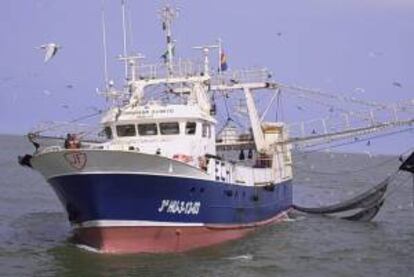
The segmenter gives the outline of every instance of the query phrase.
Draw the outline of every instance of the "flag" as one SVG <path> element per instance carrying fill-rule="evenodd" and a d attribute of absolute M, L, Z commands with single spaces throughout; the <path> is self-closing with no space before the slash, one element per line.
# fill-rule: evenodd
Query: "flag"
<path fill-rule="evenodd" d="M 162 60 L 163 58 L 164 63 L 167 63 L 167 59 L 168 51 L 165 51 L 160 57 Z"/>
<path fill-rule="evenodd" d="M 168 50 L 166 50 L 160 57 L 162 60 L 163 58 L 164 63 L 167 63 L 168 59 L 167 61 L 168 54 Z M 175 43 L 172 48 L 172 55 L 175 56 Z"/>
<path fill-rule="evenodd" d="M 221 52 L 220 63 L 220 71 L 226 71 L 228 68 L 227 62 L 227 58 L 224 52 L 222 54 Z"/>

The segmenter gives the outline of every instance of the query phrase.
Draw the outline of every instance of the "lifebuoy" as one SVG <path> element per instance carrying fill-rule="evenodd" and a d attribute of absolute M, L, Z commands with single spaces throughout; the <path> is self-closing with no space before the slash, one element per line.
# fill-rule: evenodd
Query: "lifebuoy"
<path fill-rule="evenodd" d="M 188 163 L 193 161 L 193 158 L 191 156 L 183 154 L 174 154 L 173 157 L 173 159 L 184 163 Z"/>

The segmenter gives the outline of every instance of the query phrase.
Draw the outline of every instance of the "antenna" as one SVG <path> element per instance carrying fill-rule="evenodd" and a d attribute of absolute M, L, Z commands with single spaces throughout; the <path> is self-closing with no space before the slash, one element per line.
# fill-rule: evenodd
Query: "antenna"
<path fill-rule="evenodd" d="M 174 42 L 172 39 L 172 29 L 171 31 L 173 21 L 178 15 L 178 9 L 168 6 L 166 6 L 161 10 L 160 15 L 161 13 L 162 27 L 166 36 L 167 47 L 167 51 L 165 55 L 165 58 L 167 65 L 169 75 L 172 75 L 173 67 L 174 44 Z"/>
<path fill-rule="evenodd" d="M 221 66 L 222 52 L 223 54 L 222 47 L 222 39 L 220 38 L 218 38 L 218 66 L 218 72 L 220 75 L 222 71 Z"/>
<path fill-rule="evenodd" d="M 131 74 L 130 82 L 135 82 L 137 78 L 137 69 L 139 66 L 138 62 L 140 59 L 144 59 L 145 57 L 143 54 L 139 53 L 133 56 L 119 57 L 118 60 L 123 61 L 129 66 Z"/>
<path fill-rule="evenodd" d="M 128 11 L 127 17 L 128 27 L 128 47 L 130 51 L 132 51 L 134 44 L 133 30 L 132 21 L 132 13 L 130 8 Z"/>
<path fill-rule="evenodd" d="M 216 45 L 212 45 L 194 46 L 193 49 L 194 49 L 203 51 L 204 59 L 204 75 L 209 75 L 209 57 L 208 57 L 210 49 L 219 49 L 219 52 L 221 52 L 221 44 Z M 220 63 L 219 66 L 220 68 Z M 220 41 L 218 42 L 220 43 Z"/>
<path fill-rule="evenodd" d="M 104 71 L 105 87 L 107 92 L 109 90 L 109 86 L 108 67 L 108 60 L 107 47 L 106 32 L 106 28 L 105 9 L 105 0 L 102 0 L 101 14 L 102 24 L 102 37 L 104 56 Z"/>
<path fill-rule="evenodd" d="M 128 0 L 121 0 L 122 18 L 123 39 L 123 56 L 126 57 L 127 57 L 127 40 L 126 21 L 126 1 Z M 128 61 L 126 60 L 124 61 L 125 73 L 125 79 L 128 80 Z"/>

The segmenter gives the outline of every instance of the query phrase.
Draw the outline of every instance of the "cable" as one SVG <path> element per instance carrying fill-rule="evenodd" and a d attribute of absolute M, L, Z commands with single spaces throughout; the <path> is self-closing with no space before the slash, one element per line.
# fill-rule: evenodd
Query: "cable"
<path fill-rule="evenodd" d="M 397 157 L 393 157 L 391 158 L 379 163 L 372 166 L 368 166 L 356 169 L 357 170 L 346 170 L 333 172 L 319 171 L 313 170 L 309 170 L 303 167 L 295 165 L 292 167 L 296 168 L 301 171 L 304 172 L 315 174 L 328 175 L 335 175 L 352 173 L 356 173 L 362 171 L 364 171 L 380 167 L 395 161 Z"/>
<path fill-rule="evenodd" d="M 322 150 L 334 148 L 336 148 L 353 144 L 366 141 L 375 139 L 385 137 L 392 135 L 406 132 L 414 130 L 414 127 L 410 127 L 412 128 L 409 128 L 397 131 L 384 134 L 370 137 L 362 139 L 359 139 L 356 141 L 347 142 L 335 145 L 325 147 L 314 149 L 308 151 L 304 151 L 304 153 L 309 153 L 318 152 Z M 301 148 L 304 148 L 313 147 L 316 145 L 313 145 L 309 146 L 305 146 Z"/>
<path fill-rule="evenodd" d="M 101 114 L 105 111 L 103 110 L 98 110 L 96 113 L 85 115 L 78 118 L 72 120 L 63 124 L 57 125 L 39 130 L 32 132 L 37 135 L 38 135 L 44 132 L 53 130 L 66 125 L 73 123 L 79 122 L 79 121 L 87 119 L 92 118 Z"/>
<path fill-rule="evenodd" d="M 298 91 L 307 93 L 311 94 L 315 94 L 321 96 L 344 101 L 367 106 L 371 107 L 375 107 L 386 108 L 387 106 L 383 104 L 381 104 L 374 102 L 367 101 L 356 99 L 353 97 L 342 96 L 337 94 L 331 94 L 323 92 L 319 90 L 312 89 L 300 87 L 299 86 L 289 85 L 278 83 L 276 83 L 276 86 L 289 89 L 293 91 Z"/>

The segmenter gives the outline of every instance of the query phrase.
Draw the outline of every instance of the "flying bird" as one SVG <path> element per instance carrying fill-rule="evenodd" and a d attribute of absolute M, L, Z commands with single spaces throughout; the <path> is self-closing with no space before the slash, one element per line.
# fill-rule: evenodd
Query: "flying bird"
<path fill-rule="evenodd" d="M 355 92 L 364 93 L 365 91 L 365 89 L 363 88 L 358 88 L 360 87 L 354 89 Z"/>
<path fill-rule="evenodd" d="M 393 86 L 401 88 L 402 86 L 403 85 L 399 82 L 395 81 L 392 83 Z"/>
<path fill-rule="evenodd" d="M 368 57 L 375 58 L 383 55 L 383 53 L 378 51 L 370 51 L 368 55 L 370 56 Z"/>
<path fill-rule="evenodd" d="M 55 43 L 49 43 L 47 44 L 41 45 L 38 49 L 42 50 L 45 52 L 44 63 L 46 63 L 50 60 L 56 55 L 58 51 L 58 50 L 62 47 Z"/>
<path fill-rule="evenodd" d="M 43 89 L 43 94 L 47 96 L 50 96 L 51 94 L 51 92 L 50 91 L 45 89 L 44 91 Z"/>

